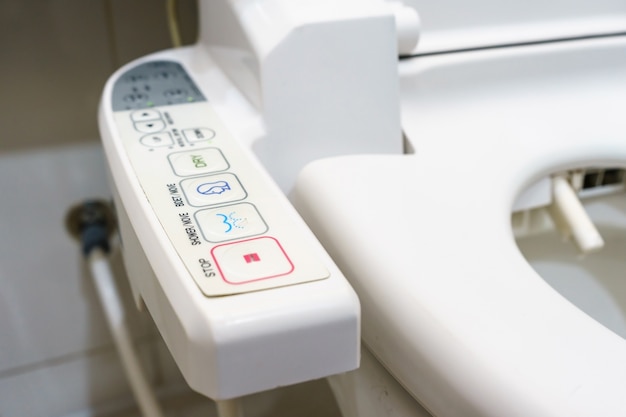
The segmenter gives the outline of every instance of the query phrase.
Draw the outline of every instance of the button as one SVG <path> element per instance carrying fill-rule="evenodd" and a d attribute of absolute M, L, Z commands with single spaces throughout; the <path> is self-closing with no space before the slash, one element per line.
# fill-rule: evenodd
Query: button
<path fill-rule="evenodd" d="M 212 250 L 211 254 L 224 281 L 231 284 L 241 284 L 288 275 L 294 271 L 294 266 L 278 241 L 271 237 L 261 237 L 252 239 L 215 246 Z"/>
<path fill-rule="evenodd" d="M 174 172 L 180 176 L 188 176 L 205 174 L 227 170 L 229 165 L 220 150 L 216 148 L 206 148 L 197 150 L 173 153 L 168 156 L 171 165 Z"/>
<path fill-rule="evenodd" d="M 198 207 L 237 201 L 245 199 L 247 194 L 237 177 L 232 173 L 221 174 L 190 179 L 182 180 L 181 187 L 186 198 L 190 205 Z"/>
<path fill-rule="evenodd" d="M 158 133 L 150 135 L 143 136 L 140 140 L 141 144 L 150 147 L 156 147 L 171 146 L 175 144 L 170 134 L 166 132 L 161 132 L 163 133 Z"/>
<path fill-rule="evenodd" d="M 215 133 L 213 130 L 206 128 L 195 128 L 193 129 L 185 129 L 182 131 L 185 138 L 189 143 L 193 143 L 210 140 L 215 137 Z"/>
<path fill-rule="evenodd" d="M 153 133 L 161 131 L 165 128 L 165 123 L 161 120 L 155 120 L 151 121 L 136 122 L 134 123 L 135 129 L 141 132 L 148 133 Z"/>
<path fill-rule="evenodd" d="M 147 109 L 147 110 L 136 111 L 136 112 L 131 113 L 131 118 L 134 122 L 138 122 L 154 120 L 159 120 L 161 117 L 159 111 L 151 109 Z"/>
<path fill-rule="evenodd" d="M 204 238 L 210 242 L 220 242 L 258 235 L 267 232 L 268 228 L 255 206 L 249 203 L 241 203 L 212 209 L 207 209 L 196 212 L 195 216 L 197 224 L 199 225 Z"/>

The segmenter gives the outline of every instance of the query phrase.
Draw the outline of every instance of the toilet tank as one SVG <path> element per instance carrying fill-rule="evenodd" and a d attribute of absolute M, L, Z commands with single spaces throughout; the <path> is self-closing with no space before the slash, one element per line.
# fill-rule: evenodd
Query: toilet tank
<path fill-rule="evenodd" d="M 566 39 L 603 36 L 626 32 L 626 0 L 472 0 L 403 0 L 405 4 L 418 10 L 421 20 L 421 30 L 420 41 L 415 52 L 421 54 L 506 45 L 530 43 Z"/>

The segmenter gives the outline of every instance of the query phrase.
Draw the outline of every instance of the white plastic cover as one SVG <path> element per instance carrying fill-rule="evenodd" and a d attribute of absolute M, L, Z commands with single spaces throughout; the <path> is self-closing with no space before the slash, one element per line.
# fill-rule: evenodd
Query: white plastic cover
<path fill-rule="evenodd" d="M 472 0 L 402 0 L 407 5 L 413 7 L 417 10 L 421 18 L 422 30 L 416 52 L 420 53 L 435 52 L 516 43 L 607 34 L 618 32 L 626 32 L 626 0 Z"/>

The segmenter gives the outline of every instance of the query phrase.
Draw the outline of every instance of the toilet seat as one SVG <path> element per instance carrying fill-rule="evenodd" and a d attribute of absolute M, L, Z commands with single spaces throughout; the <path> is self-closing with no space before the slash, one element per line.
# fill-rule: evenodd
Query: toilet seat
<path fill-rule="evenodd" d="M 619 416 L 626 415 L 626 341 L 596 322 L 553 290 L 528 264 L 514 242 L 510 222 L 512 202 L 525 186 L 550 173 L 585 166 L 626 166 L 626 118 L 622 116 L 626 103 L 625 37 L 595 40 L 423 58 L 402 64 L 403 128 L 416 152 L 408 156 L 376 155 L 338 157 L 314 162 L 302 172 L 292 196 L 293 202 L 354 287 L 363 305 L 363 341 L 400 383 L 435 416 Z"/>

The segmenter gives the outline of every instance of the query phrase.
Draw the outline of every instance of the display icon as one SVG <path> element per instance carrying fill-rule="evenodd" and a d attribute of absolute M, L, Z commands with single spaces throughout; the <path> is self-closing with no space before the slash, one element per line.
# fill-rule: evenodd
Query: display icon
<path fill-rule="evenodd" d="M 223 233 L 230 233 L 234 228 L 239 229 L 244 229 L 247 223 L 247 218 L 243 218 L 235 217 L 238 215 L 233 211 L 227 215 L 220 213 L 215 214 L 222 219 L 222 223 L 227 226 Z"/>
<path fill-rule="evenodd" d="M 267 225 L 255 207 L 255 206 L 249 203 L 239 203 L 221 207 L 201 210 L 198 210 L 195 214 L 196 221 L 199 226 L 205 240 L 209 242 L 221 242 L 234 239 L 258 235 L 265 233 L 268 229 Z M 249 253 L 258 253 L 262 258 L 262 253 L 257 250 L 247 250 L 241 252 L 237 257 L 238 261 L 244 264 L 242 256 Z M 227 194 L 234 192 L 234 187 L 233 191 L 229 191 Z M 222 197 L 220 196 L 210 196 L 213 197 Z"/>
<path fill-rule="evenodd" d="M 256 253 L 251 253 L 243 255 L 243 257 L 246 263 L 259 262 L 260 260 L 260 258 L 258 254 Z"/>
<path fill-rule="evenodd" d="M 226 181 L 221 180 L 217 181 L 211 182 L 206 182 L 201 184 L 196 187 L 197 192 L 203 195 L 218 195 L 230 190 L 231 190 L 230 184 Z"/>

